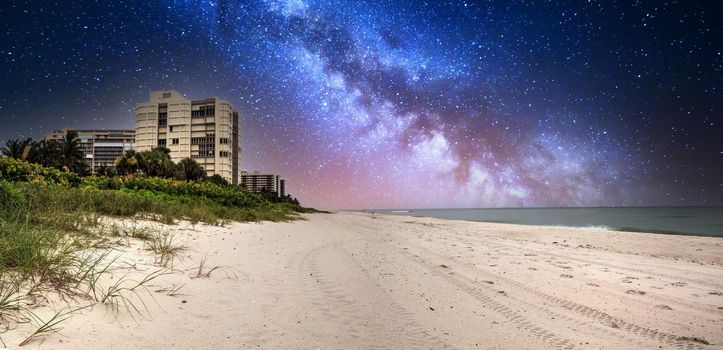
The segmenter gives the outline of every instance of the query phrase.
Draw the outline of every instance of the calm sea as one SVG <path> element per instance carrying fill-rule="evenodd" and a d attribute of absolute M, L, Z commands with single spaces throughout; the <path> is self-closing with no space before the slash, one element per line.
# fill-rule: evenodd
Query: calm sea
<path fill-rule="evenodd" d="M 690 235 L 714 236 L 723 237 L 723 207 L 605 207 L 603 208 L 552 208 L 478 209 L 439 209 L 401 210 L 384 210 L 383 213 L 447 219 L 507 223 L 530 225 L 569 226 L 578 227 L 604 227 L 612 230 L 635 231 Z"/>

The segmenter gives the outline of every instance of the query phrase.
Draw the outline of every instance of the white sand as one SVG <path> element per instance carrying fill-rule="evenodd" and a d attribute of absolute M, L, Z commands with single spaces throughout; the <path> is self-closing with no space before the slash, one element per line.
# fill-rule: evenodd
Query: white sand
<path fill-rule="evenodd" d="M 475 349 L 571 348 L 608 349 L 723 349 L 723 239 L 615 232 L 601 230 L 505 225 L 395 216 L 379 216 L 357 213 L 307 215 L 308 220 L 289 223 L 237 224 L 222 226 L 170 227 L 191 249 L 174 262 L 174 273 L 152 282 L 151 291 L 174 285 L 184 285 L 178 297 L 155 292 L 145 298 L 151 314 L 133 319 L 122 309 L 117 317 L 105 306 L 99 304 L 66 322 L 62 331 L 31 343 L 24 348 L 61 349 L 370 349 Z M 154 256 L 136 242 L 124 252 L 126 261 L 134 261 L 136 270 L 155 271 Z M 9 348 L 14 350 L 30 329 L 23 325 L 0 335 Z M 207 278 L 193 278 L 200 260 L 207 253 L 209 266 L 225 266 Z M 57 301 L 37 310 L 40 315 L 61 306 Z M 710 346 L 691 338 L 705 339 Z"/>

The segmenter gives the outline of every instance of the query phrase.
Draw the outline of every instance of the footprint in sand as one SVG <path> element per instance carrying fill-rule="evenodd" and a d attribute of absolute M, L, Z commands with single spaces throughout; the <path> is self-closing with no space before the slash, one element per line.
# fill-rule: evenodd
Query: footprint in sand
<path fill-rule="evenodd" d="M 675 286 L 682 287 L 687 285 L 687 283 L 681 282 L 673 282 L 675 283 L 671 283 L 670 285 Z"/>
<path fill-rule="evenodd" d="M 627 289 L 626 294 L 628 294 L 645 295 L 646 293 L 645 291 L 635 290 L 630 289 L 632 290 L 628 290 Z"/>
<path fill-rule="evenodd" d="M 672 308 L 666 305 L 662 305 L 663 304 L 659 305 L 656 305 L 656 307 L 664 310 L 672 310 Z"/>
<path fill-rule="evenodd" d="M 568 274 L 561 274 L 560 277 L 567 278 L 573 278 L 573 276 Z"/>

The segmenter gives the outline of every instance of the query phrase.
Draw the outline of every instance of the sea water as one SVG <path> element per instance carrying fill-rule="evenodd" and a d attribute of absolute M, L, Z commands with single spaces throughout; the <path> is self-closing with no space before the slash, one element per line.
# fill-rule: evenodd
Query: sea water
<path fill-rule="evenodd" d="M 393 214 L 448 219 L 534 225 L 585 227 L 602 227 L 614 230 L 723 237 L 723 207 L 602 207 L 600 208 L 527 208 L 463 209 L 424 209 L 402 210 L 384 210 L 379 212 Z"/>

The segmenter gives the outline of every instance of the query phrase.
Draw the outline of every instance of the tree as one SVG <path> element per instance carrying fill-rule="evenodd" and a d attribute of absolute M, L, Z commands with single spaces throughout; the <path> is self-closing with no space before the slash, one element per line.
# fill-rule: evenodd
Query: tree
<path fill-rule="evenodd" d="M 260 189 L 257 193 L 263 197 L 266 200 L 273 203 L 278 203 L 279 201 L 279 197 L 276 191 L 272 191 L 274 190 L 265 187 Z"/>
<path fill-rule="evenodd" d="M 116 170 L 115 168 L 111 166 L 111 167 L 105 165 L 101 165 L 98 170 L 98 175 L 108 177 L 114 177 L 116 174 Z"/>
<path fill-rule="evenodd" d="M 77 131 L 67 129 L 65 137 L 60 142 L 60 166 L 67 172 L 76 172 L 81 171 L 88 166 L 84 160 L 84 154 L 81 148 L 81 143 Z"/>
<path fill-rule="evenodd" d="M 117 158 L 114 163 L 116 169 L 116 173 L 120 175 L 127 175 L 136 173 L 138 171 L 139 161 L 139 157 L 138 153 L 133 150 L 127 150 L 123 156 Z"/>
<path fill-rule="evenodd" d="M 18 139 L 8 140 L 5 147 L 2 147 L 2 154 L 5 156 L 20 160 L 26 160 L 30 152 L 30 148 L 32 147 L 32 141 L 30 138 L 23 140 Z"/>
<path fill-rule="evenodd" d="M 47 167 L 58 167 L 60 163 L 60 146 L 58 142 L 54 140 L 42 140 L 37 142 L 32 143 L 32 145 L 28 159 L 31 162 Z"/>
<path fill-rule="evenodd" d="M 229 184 L 229 182 L 224 178 L 218 174 L 215 174 L 207 178 L 208 181 L 215 184 L 223 186 L 228 186 Z"/>
<path fill-rule="evenodd" d="M 291 196 L 290 194 L 286 194 L 285 196 L 280 197 L 280 202 L 283 203 L 287 203 L 298 206 L 300 205 L 300 202 L 296 198 Z"/>
<path fill-rule="evenodd" d="M 190 158 L 183 158 L 176 166 L 176 178 L 183 180 L 190 181 L 195 181 L 200 180 L 206 177 L 206 171 L 199 163 L 194 160 Z"/>
<path fill-rule="evenodd" d="M 71 167 L 70 171 L 82 177 L 84 177 L 92 175 L 91 169 L 90 167 L 85 161 L 81 160 L 81 161 L 74 163 Z"/>
<path fill-rule="evenodd" d="M 142 171 L 148 176 L 167 177 L 173 177 L 175 165 L 170 158 L 169 153 L 171 152 L 167 148 L 160 146 L 151 150 L 138 153 L 138 169 Z"/>

